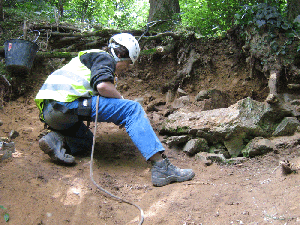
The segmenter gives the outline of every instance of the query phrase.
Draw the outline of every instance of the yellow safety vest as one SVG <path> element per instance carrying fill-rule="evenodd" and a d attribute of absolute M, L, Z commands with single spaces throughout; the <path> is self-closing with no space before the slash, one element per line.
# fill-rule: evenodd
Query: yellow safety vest
<path fill-rule="evenodd" d="M 61 102 L 71 102 L 81 97 L 89 97 L 94 95 L 94 91 L 90 85 L 91 71 L 85 65 L 81 63 L 80 58 L 83 54 L 91 52 L 103 52 L 102 50 L 96 49 L 84 51 L 79 52 L 78 56 L 74 58 L 67 64 L 60 69 L 57 70 L 50 75 L 48 77 L 42 87 L 39 91 L 34 101 L 42 114 L 45 99 L 53 100 Z"/>

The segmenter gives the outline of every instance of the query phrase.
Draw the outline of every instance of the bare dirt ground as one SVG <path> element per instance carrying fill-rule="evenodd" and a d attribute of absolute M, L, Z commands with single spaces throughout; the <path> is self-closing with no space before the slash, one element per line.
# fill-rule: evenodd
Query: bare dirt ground
<path fill-rule="evenodd" d="M 145 218 L 143 225 L 154 225 L 237 224 L 300 224 L 300 178 L 298 174 L 283 176 L 278 165 L 279 160 L 300 157 L 300 145 L 289 145 L 263 156 L 250 159 L 242 164 L 232 165 L 214 164 L 207 166 L 178 150 L 170 149 L 166 146 L 166 153 L 173 164 L 183 168 L 191 168 L 197 173 L 193 180 L 182 183 L 175 183 L 162 187 L 153 187 L 151 181 L 150 164 L 145 161 L 124 130 L 112 124 L 103 123 L 98 126 L 94 160 L 94 179 L 101 186 L 115 195 L 138 205 L 144 210 Z M 38 117 L 38 112 L 33 100 L 47 73 L 40 67 L 40 80 L 32 85 L 32 89 L 22 97 L 8 103 L 0 111 L 0 119 L 4 123 L 0 128 L 0 137 L 7 137 L 12 130 L 18 131 L 20 135 L 15 139 L 16 151 L 11 158 L 0 162 L 0 204 L 8 209 L 4 210 L 0 209 L 0 224 L 25 225 L 61 225 L 68 224 L 77 225 L 108 224 L 138 224 L 140 213 L 134 206 L 116 201 L 97 189 L 90 179 L 90 154 L 76 156 L 77 165 L 69 167 L 54 164 L 38 147 L 38 139 L 44 128 Z M 246 79 L 246 69 L 239 66 L 232 72 L 234 65 L 230 62 L 231 58 L 214 52 L 215 69 L 202 64 L 198 71 L 199 76 L 183 87 L 193 96 L 203 88 L 217 88 L 227 90 L 238 99 L 249 95 L 266 97 L 265 84 Z M 173 75 L 162 70 L 163 60 L 156 65 L 141 66 L 141 74 L 148 74 L 149 82 L 142 77 L 120 77 L 120 88 L 125 97 L 131 99 L 147 95 L 157 99 L 165 99 L 163 95 L 156 90 L 158 86 Z M 4 212 L 8 213 L 11 219 L 6 223 L 3 218 Z M 153 115 L 149 112 L 149 117 L 153 123 Z M 163 76 L 154 78 L 155 73 Z M 173 68 L 177 65 L 169 65 Z"/>

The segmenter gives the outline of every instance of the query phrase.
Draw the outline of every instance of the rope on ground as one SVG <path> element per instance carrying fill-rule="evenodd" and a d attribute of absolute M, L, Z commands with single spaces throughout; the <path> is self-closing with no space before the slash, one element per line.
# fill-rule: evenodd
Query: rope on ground
<path fill-rule="evenodd" d="M 90 170 L 90 177 L 94 185 L 99 189 L 113 198 L 114 198 L 130 205 L 132 205 L 139 209 L 140 211 L 141 218 L 140 219 L 139 225 L 143 224 L 144 220 L 144 213 L 142 209 L 137 205 L 112 194 L 106 190 L 104 189 L 95 182 L 93 176 L 93 162 L 94 148 L 95 144 L 97 127 L 98 115 L 99 99 L 99 95 L 97 96 L 96 107 L 96 114 L 94 131 L 92 151 L 91 153 Z"/>

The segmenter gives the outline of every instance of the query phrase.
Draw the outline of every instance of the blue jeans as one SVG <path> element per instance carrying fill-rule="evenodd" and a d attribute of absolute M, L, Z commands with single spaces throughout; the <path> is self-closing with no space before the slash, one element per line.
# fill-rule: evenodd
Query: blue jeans
<path fill-rule="evenodd" d="M 147 160 L 156 153 L 164 151 L 164 149 L 162 145 L 154 131 L 146 114 L 141 105 L 137 102 L 129 100 L 123 99 L 117 99 L 111 98 L 99 97 L 98 122 L 109 122 L 113 123 L 117 125 L 124 125 L 128 134 L 143 156 Z M 55 129 L 60 130 L 71 130 L 73 125 L 79 122 L 78 116 L 71 115 L 67 115 L 60 112 L 56 115 L 54 115 L 58 112 L 49 113 L 51 107 L 49 103 L 44 110 L 44 115 L 45 119 L 49 126 Z M 92 100 L 92 104 L 91 121 L 95 121 L 96 113 L 96 103 L 97 97 L 93 95 Z M 78 99 L 70 103 L 58 103 L 65 106 L 69 109 L 74 109 L 78 108 Z M 60 118 L 59 121 L 54 118 L 55 117 Z M 51 120 L 47 119 L 51 116 Z"/>

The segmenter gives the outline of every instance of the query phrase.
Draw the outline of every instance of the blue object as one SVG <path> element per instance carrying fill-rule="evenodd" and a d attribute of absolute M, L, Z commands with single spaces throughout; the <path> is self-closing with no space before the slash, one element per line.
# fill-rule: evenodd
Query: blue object
<path fill-rule="evenodd" d="M 138 102 L 130 100 L 101 97 L 99 97 L 98 122 L 110 122 L 119 126 L 124 124 L 128 134 L 143 156 L 147 160 L 156 153 L 164 151 L 164 149 L 153 129 L 147 116 L 142 106 Z M 74 125 L 78 123 L 83 123 L 78 120 L 78 116 L 63 114 L 62 112 L 54 110 L 49 103 L 44 110 L 44 117 L 47 124 L 51 127 L 61 132 L 65 136 L 81 138 L 78 142 L 82 141 L 84 126 L 79 126 L 79 128 L 75 128 Z M 92 106 L 91 121 L 95 121 L 96 113 L 96 106 L 97 96 L 92 96 Z M 72 102 L 68 103 L 57 102 L 60 104 L 65 106 L 69 109 L 78 109 L 78 99 Z M 78 151 L 76 148 L 76 140 L 73 139 L 72 145 L 70 145 L 71 153 Z M 90 143 L 91 135 L 89 132 L 84 138 Z M 77 135 L 70 135 L 71 130 Z M 69 146 L 68 137 L 67 139 L 67 143 Z"/>

